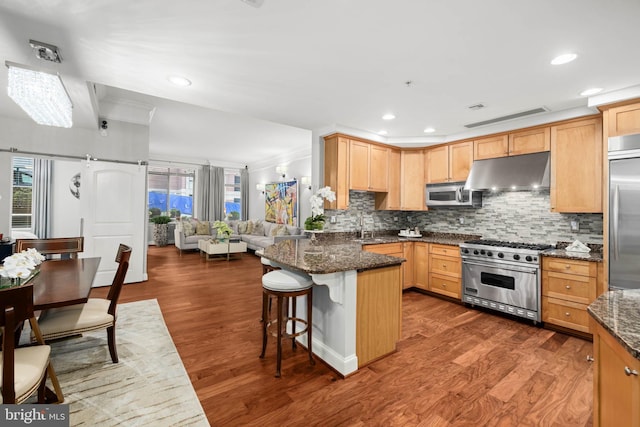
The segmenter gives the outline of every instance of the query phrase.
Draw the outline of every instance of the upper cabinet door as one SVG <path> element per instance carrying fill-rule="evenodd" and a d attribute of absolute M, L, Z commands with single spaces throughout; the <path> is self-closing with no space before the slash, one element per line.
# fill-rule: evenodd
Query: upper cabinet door
<path fill-rule="evenodd" d="M 441 183 L 449 181 L 449 145 L 444 145 L 426 150 L 426 168 L 425 175 L 427 183 Z"/>
<path fill-rule="evenodd" d="M 608 137 L 640 133 L 640 104 L 632 104 L 619 107 L 612 108 L 608 110 Z"/>
<path fill-rule="evenodd" d="M 325 201 L 324 204 L 325 209 L 347 209 L 349 202 L 348 175 L 349 169 L 349 139 L 342 137 L 334 135 L 325 138 L 324 147 L 324 185 L 329 186 L 336 192 L 336 200 L 332 202 Z"/>
<path fill-rule="evenodd" d="M 603 151 L 602 126 L 600 117 L 568 123 L 551 127 L 551 182 L 550 195 L 552 212 L 575 213 L 602 213 L 602 189 Z"/>
<path fill-rule="evenodd" d="M 508 135 L 505 134 L 501 136 L 478 139 L 474 141 L 474 159 L 478 160 L 502 157 L 509 155 L 509 150 Z"/>
<path fill-rule="evenodd" d="M 449 147 L 449 180 L 455 182 L 466 181 L 474 159 L 474 144 L 471 140 L 467 142 L 452 144 Z"/>
<path fill-rule="evenodd" d="M 383 147 L 371 144 L 369 148 L 369 191 L 386 192 L 389 188 L 389 155 L 390 149 Z"/>
<path fill-rule="evenodd" d="M 423 150 L 414 150 L 408 151 L 403 150 L 401 153 L 401 206 L 403 210 L 414 210 L 412 211 L 427 210 L 424 199 L 425 193 L 425 176 L 424 169 L 425 163 Z"/>
<path fill-rule="evenodd" d="M 349 188 L 353 190 L 361 190 L 365 191 L 369 190 L 369 150 L 370 144 L 363 142 L 354 140 L 350 140 L 349 169 L 350 182 Z"/>
<path fill-rule="evenodd" d="M 509 135 L 509 155 L 516 155 L 547 151 L 550 150 L 550 127 L 546 127 L 527 131 L 511 133 Z"/>

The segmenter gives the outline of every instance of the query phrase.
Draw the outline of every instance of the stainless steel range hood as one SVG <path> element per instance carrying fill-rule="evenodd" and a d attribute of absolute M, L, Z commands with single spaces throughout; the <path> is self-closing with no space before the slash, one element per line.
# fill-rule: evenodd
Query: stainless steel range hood
<path fill-rule="evenodd" d="M 549 173 L 550 157 L 549 152 L 535 153 L 474 161 L 464 188 L 474 190 L 531 190 L 549 187 Z"/>

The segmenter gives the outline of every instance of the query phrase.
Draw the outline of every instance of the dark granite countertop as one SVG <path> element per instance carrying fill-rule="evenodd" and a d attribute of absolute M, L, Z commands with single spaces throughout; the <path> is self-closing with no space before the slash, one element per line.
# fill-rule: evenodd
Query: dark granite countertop
<path fill-rule="evenodd" d="M 606 292 L 598 297 L 588 308 L 589 314 L 601 325 L 634 357 L 640 360 L 640 290 L 617 290 Z"/>
<path fill-rule="evenodd" d="M 297 270 L 309 274 L 325 274 L 344 271 L 355 270 L 360 271 L 396 265 L 400 265 L 406 259 L 364 251 L 360 243 L 340 241 L 319 241 L 313 242 L 309 239 L 291 239 L 281 241 L 266 248 L 263 256 L 271 261 L 282 265 L 293 270 Z"/>
<path fill-rule="evenodd" d="M 375 237 L 367 237 L 360 239 L 355 233 L 326 233 L 319 238 L 324 242 L 328 241 L 339 242 L 351 242 L 365 245 L 391 243 L 410 241 L 415 241 L 457 246 L 465 241 L 478 239 L 482 236 L 476 235 L 449 233 L 427 232 L 422 232 L 421 237 L 403 237 L 398 235 L 398 231 L 391 234 L 387 232 L 383 234 L 375 234 Z"/>
<path fill-rule="evenodd" d="M 603 253 L 602 255 L 603 245 L 599 244 L 594 244 L 588 243 L 587 246 L 592 250 L 589 252 L 571 252 L 564 250 L 571 242 L 558 242 L 555 249 L 544 250 L 541 254 L 541 256 L 555 257 L 562 258 L 595 262 L 603 262 Z"/>

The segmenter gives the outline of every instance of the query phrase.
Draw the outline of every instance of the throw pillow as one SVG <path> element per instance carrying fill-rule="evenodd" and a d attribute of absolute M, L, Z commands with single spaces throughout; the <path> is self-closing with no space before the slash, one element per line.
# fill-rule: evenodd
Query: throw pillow
<path fill-rule="evenodd" d="M 254 226 L 254 222 L 250 220 L 247 221 L 246 234 L 252 234 L 253 232 Z"/>
<path fill-rule="evenodd" d="M 196 226 L 196 230 L 195 234 L 200 235 L 209 235 L 211 234 L 209 222 L 207 221 L 199 221 Z"/>
<path fill-rule="evenodd" d="M 264 226 L 262 222 L 262 220 L 257 220 L 253 225 L 253 229 L 251 232 L 252 235 L 264 236 Z"/>
<path fill-rule="evenodd" d="M 194 227 L 191 221 L 189 220 L 183 220 L 182 223 L 182 227 L 185 237 L 188 237 L 194 235 L 195 231 Z"/>
<path fill-rule="evenodd" d="M 238 234 L 247 234 L 247 222 L 249 221 L 239 221 L 237 225 L 237 230 Z"/>
<path fill-rule="evenodd" d="M 288 230 L 284 224 L 276 224 L 271 230 L 270 236 L 282 236 L 289 235 L 289 234 Z"/>

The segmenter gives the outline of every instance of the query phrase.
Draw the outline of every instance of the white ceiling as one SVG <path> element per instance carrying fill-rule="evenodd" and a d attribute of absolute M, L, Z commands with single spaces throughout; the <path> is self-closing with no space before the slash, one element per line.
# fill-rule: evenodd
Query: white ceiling
<path fill-rule="evenodd" d="M 38 65 L 27 43 L 30 38 L 59 46 L 64 62 L 57 67 L 74 100 L 74 124 L 81 127 L 97 127 L 87 88 L 87 81 L 107 86 L 107 97 L 133 100 L 156 108 L 150 130 L 152 154 L 169 155 L 191 152 L 248 164 L 311 139 L 308 130 L 345 127 L 374 133 L 385 128 L 390 141 L 425 139 L 424 127 L 435 127 L 435 135 L 449 139 L 466 131 L 463 125 L 544 106 L 554 112 L 588 105 L 579 92 L 594 85 L 611 92 L 640 84 L 640 59 L 636 46 L 640 36 L 640 0 L 549 0 L 531 1 L 495 0 L 264 0 L 262 7 L 254 8 L 238 0 L 83 0 L 5 0 L 0 3 L 0 58 L 14 62 Z M 26 117 L 3 93 L 0 97 L 0 115 Z M 549 62 L 555 55 L 569 51 L 579 54 L 578 60 L 563 66 L 552 66 Z M 178 89 L 166 80 L 171 73 L 189 78 L 194 85 Z M 380 118 L 389 111 L 398 117 L 389 123 Z M 480 102 L 487 107 L 473 112 L 466 107 Z M 6 79 L 5 66 L 0 77 Z"/>

